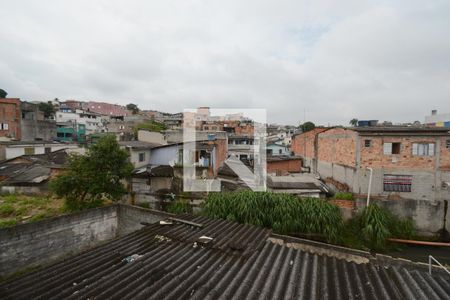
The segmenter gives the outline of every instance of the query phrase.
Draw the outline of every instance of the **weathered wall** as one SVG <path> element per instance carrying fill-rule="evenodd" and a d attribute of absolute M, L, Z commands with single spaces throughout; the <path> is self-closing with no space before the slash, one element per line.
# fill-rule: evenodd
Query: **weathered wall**
<path fill-rule="evenodd" d="M 326 128 L 315 128 L 313 130 L 293 136 L 291 144 L 291 150 L 295 155 L 299 155 L 305 158 L 311 158 L 315 157 L 316 153 L 314 147 L 316 135 L 326 130 Z"/>
<path fill-rule="evenodd" d="M 44 265 L 68 255 L 72 255 L 79 252 L 92 247 L 104 241 L 114 238 L 117 233 L 117 217 L 116 206 L 110 206 L 101 208 L 88 210 L 83 212 L 53 218 L 37 222 L 20 225 L 9 228 L 0 229 L 0 277 L 23 268 L 39 265 Z"/>
<path fill-rule="evenodd" d="M 325 181 L 330 178 L 340 183 L 348 186 L 349 190 L 354 192 L 359 185 L 359 180 L 357 172 L 358 170 L 355 168 L 335 163 L 326 162 L 322 161 L 317 161 L 317 172 L 320 176 Z"/>
<path fill-rule="evenodd" d="M 33 141 L 37 140 L 50 141 L 56 138 L 56 122 L 53 120 L 33 120 L 21 119 L 21 125 L 22 141 Z"/>
<path fill-rule="evenodd" d="M 439 154 L 440 156 L 440 162 L 439 166 L 440 170 L 443 170 L 450 171 L 450 147 L 447 147 L 448 143 L 449 140 L 450 142 L 450 138 L 448 137 L 441 137 L 440 140 L 440 145 L 441 145 Z"/>
<path fill-rule="evenodd" d="M 45 183 L 40 185 L 34 186 L 0 186 L 0 194 L 16 194 L 14 193 L 29 195 L 43 195 L 48 194 L 48 185 L 49 184 Z"/>
<path fill-rule="evenodd" d="M 170 163 L 174 163 L 178 162 L 178 153 L 181 148 L 181 146 L 177 144 L 173 145 L 151 149 L 151 153 L 150 164 L 155 165 L 169 165 Z"/>
<path fill-rule="evenodd" d="M 125 235 L 141 228 L 144 226 L 140 222 L 153 223 L 158 222 L 169 217 L 175 215 L 159 211 L 147 209 L 135 206 L 119 205 L 117 209 L 118 224 L 117 231 L 118 236 Z"/>
<path fill-rule="evenodd" d="M 298 173 L 301 171 L 302 163 L 301 159 L 289 159 L 291 160 L 271 161 L 267 161 L 267 173 L 271 173 L 284 172 L 290 172 L 288 173 L 294 172 Z"/>
<path fill-rule="evenodd" d="M 442 187 L 442 182 L 450 182 L 450 172 L 433 171 L 404 169 L 405 170 L 382 168 L 384 169 L 374 169 L 373 174 L 371 190 L 371 195 L 388 199 L 400 199 L 435 200 L 450 200 L 450 187 Z M 412 176 L 411 192 L 385 192 L 383 188 L 383 179 L 385 174 L 406 175 Z M 368 190 L 369 178 L 370 172 L 366 169 L 359 169 L 358 186 L 354 187 L 353 192 L 359 194 L 366 195 Z"/>
<path fill-rule="evenodd" d="M 0 100 L 0 138 L 3 137 L 10 139 L 11 138 L 21 140 L 21 126 L 20 128 L 21 115 L 20 104 L 21 102 L 19 98 L 4 98 Z"/>
<path fill-rule="evenodd" d="M 87 210 L 82 212 L 2 229 L 0 229 L 0 278 L 26 268 L 50 264 L 65 257 L 73 255 L 106 241 L 142 228 L 141 222 L 153 223 L 171 216 L 171 214 L 128 205 L 113 205 L 105 207 Z"/>
<path fill-rule="evenodd" d="M 436 160 L 439 160 L 438 155 L 428 156 L 420 156 L 412 154 L 412 143 L 434 143 L 436 147 L 436 153 L 440 147 L 440 137 L 416 137 L 412 136 L 404 137 L 367 137 L 361 136 L 360 140 L 361 158 L 361 166 L 365 168 L 366 167 L 381 168 L 402 169 L 427 170 L 434 170 L 436 167 Z M 387 155 L 383 153 L 383 143 L 400 143 L 400 153 Z M 364 146 L 365 140 L 370 140 L 371 144 L 369 148 Z"/>
<path fill-rule="evenodd" d="M 402 200 L 371 200 L 371 203 L 376 203 L 381 206 L 384 207 L 395 215 L 404 218 L 411 217 L 415 223 L 419 234 L 430 236 L 437 235 L 439 230 L 443 229 L 445 213 L 447 220 L 446 229 L 449 230 L 448 219 L 450 215 L 449 207 L 446 208 L 444 201 L 413 200 L 400 199 Z M 356 206 L 358 211 L 362 211 L 366 205 L 366 199 L 356 199 Z"/>
<path fill-rule="evenodd" d="M 138 130 L 138 140 L 141 141 L 146 142 L 159 144 L 163 145 L 167 144 L 167 142 L 164 138 L 164 136 L 162 133 L 158 132 L 153 132 L 145 130 Z"/>
<path fill-rule="evenodd" d="M 343 128 L 333 128 L 319 134 L 318 137 L 318 160 L 324 162 L 329 162 L 335 164 L 339 164 L 352 167 L 356 167 L 357 138 L 357 134 L 355 131 Z"/>

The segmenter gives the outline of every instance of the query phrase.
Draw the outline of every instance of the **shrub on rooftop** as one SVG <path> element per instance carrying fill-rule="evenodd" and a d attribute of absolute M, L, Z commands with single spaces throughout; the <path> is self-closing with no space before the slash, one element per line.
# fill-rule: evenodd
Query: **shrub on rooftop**
<path fill-rule="evenodd" d="M 238 191 L 237 192 L 221 193 L 210 193 L 203 207 L 202 212 L 206 216 L 225 219 L 242 223 L 271 228 L 276 232 L 282 234 L 295 233 L 314 234 L 323 236 L 328 242 L 335 242 L 339 240 L 341 231 L 343 227 L 343 222 L 341 214 L 338 207 L 320 199 L 312 198 L 307 198 L 301 199 L 293 195 L 268 192 Z"/>

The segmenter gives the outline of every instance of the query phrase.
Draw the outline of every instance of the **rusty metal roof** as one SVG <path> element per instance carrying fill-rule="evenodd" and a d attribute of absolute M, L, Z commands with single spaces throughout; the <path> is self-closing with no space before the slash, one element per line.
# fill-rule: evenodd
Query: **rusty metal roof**
<path fill-rule="evenodd" d="M 165 220 L 173 225 L 153 224 L 84 253 L 23 277 L 0 285 L 0 298 L 5 299 L 132 299 L 303 299 L 317 298 L 332 299 L 449 299 L 450 285 L 448 278 L 395 266 L 385 267 L 370 263 L 356 263 L 330 256 L 313 254 L 287 245 L 280 245 L 268 240 L 269 230 L 222 220 L 212 220 L 204 217 L 180 216 L 181 221 Z M 213 241 L 204 245 L 198 242 L 200 236 L 212 237 Z"/>

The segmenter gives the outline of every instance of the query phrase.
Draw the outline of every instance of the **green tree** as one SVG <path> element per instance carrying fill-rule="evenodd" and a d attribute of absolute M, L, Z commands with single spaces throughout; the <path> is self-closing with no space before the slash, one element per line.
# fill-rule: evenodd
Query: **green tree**
<path fill-rule="evenodd" d="M 132 103 L 126 105 L 127 110 L 133 111 L 132 112 L 133 114 L 137 114 L 140 111 L 137 105 Z"/>
<path fill-rule="evenodd" d="M 128 158 L 128 153 L 120 148 L 113 135 L 107 135 L 100 138 L 98 142 L 90 147 L 87 151 L 86 155 L 72 155 L 69 159 L 69 165 L 67 170 L 50 182 L 50 188 L 57 196 L 65 199 L 66 208 L 72 211 L 98 206 L 102 204 L 104 199 L 109 199 L 115 201 L 119 200 L 126 192 L 122 180 L 130 177 L 133 167 Z"/>
<path fill-rule="evenodd" d="M 47 102 L 42 102 L 40 103 L 39 103 L 38 107 L 40 111 L 44 112 L 44 117 L 47 118 L 48 118 L 54 115 L 55 114 L 55 110 L 52 104 Z"/>
<path fill-rule="evenodd" d="M 306 132 L 314 129 L 315 128 L 315 124 L 312 122 L 308 121 L 304 123 L 299 126 L 302 131 L 302 132 Z"/>
<path fill-rule="evenodd" d="M 6 98 L 7 94 L 8 94 L 5 90 L 1 89 L 0 90 L 0 98 Z"/>
<path fill-rule="evenodd" d="M 358 119 L 354 118 L 350 120 L 349 123 L 351 126 L 357 126 L 358 122 Z"/>

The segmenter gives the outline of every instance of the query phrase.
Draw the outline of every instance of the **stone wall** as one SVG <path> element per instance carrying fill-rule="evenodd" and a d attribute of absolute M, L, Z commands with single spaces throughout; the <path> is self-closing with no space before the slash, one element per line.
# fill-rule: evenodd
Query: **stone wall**
<path fill-rule="evenodd" d="M 111 239 L 117 235 L 117 217 L 116 206 L 102 207 L 104 208 L 93 209 L 73 214 L 53 218 L 3 229 L 0 229 L 0 277 L 21 269 L 41 265 L 46 265 L 56 260 L 66 256 L 75 254 Z"/>

